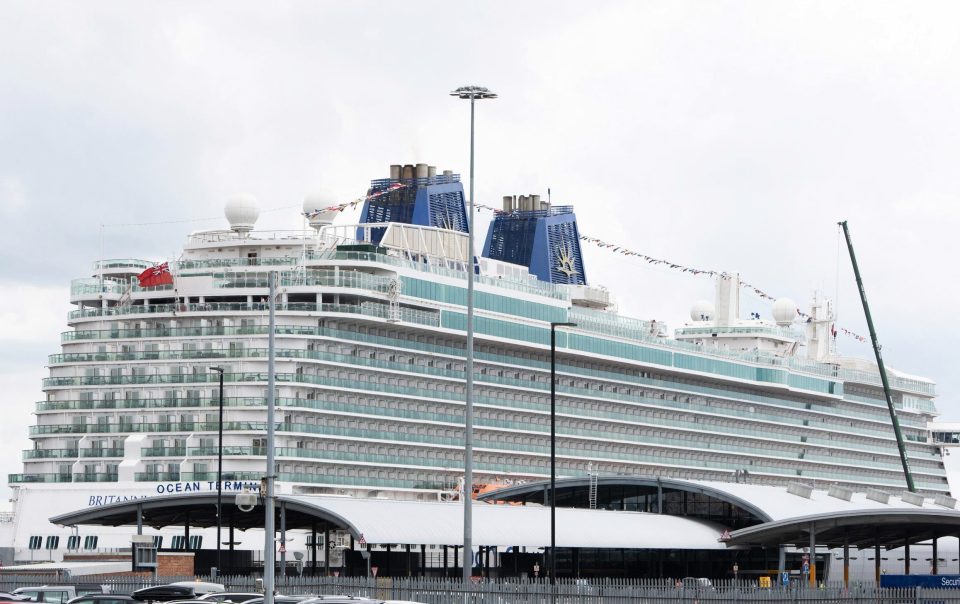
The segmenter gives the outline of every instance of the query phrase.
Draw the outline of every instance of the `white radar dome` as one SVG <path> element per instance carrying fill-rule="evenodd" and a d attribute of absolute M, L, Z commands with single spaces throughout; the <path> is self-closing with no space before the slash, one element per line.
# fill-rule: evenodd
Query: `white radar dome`
<path fill-rule="evenodd" d="M 690 310 L 690 316 L 693 321 L 712 321 L 715 316 L 715 311 L 714 306 L 711 302 L 704 300 L 696 301 Z"/>
<path fill-rule="evenodd" d="M 336 195 L 330 191 L 325 189 L 321 189 L 305 196 L 303 203 L 303 213 L 308 219 L 311 226 L 316 229 L 322 226 L 331 224 L 336 216 L 339 212 L 339 205 Z"/>
<path fill-rule="evenodd" d="M 260 212 L 259 205 L 255 197 L 249 194 L 237 194 L 230 198 L 226 203 L 224 208 L 225 216 L 229 223 L 231 230 L 240 233 L 245 233 L 251 231 L 254 227 Z"/>
<path fill-rule="evenodd" d="M 797 307 L 795 302 L 788 298 L 780 298 L 773 303 L 772 312 L 774 320 L 779 326 L 789 326 L 793 322 L 797 315 Z"/>

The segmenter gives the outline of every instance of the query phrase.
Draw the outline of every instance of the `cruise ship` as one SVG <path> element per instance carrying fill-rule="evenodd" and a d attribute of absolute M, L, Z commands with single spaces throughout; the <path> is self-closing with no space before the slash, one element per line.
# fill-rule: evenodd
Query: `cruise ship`
<path fill-rule="evenodd" d="M 717 276 L 715 301 L 693 303 L 689 322 L 671 332 L 664 323 L 620 315 L 612 292 L 588 282 L 574 207 L 553 204 L 535 195 L 504 196 L 477 255 L 468 248 L 469 215 L 459 175 L 424 164 L 390 166 L 389 177 L 371 181 L 356 225 L 339 224 L 341 206 L 327 194 L 305 199 L 303 231 L 257 232 L 257 201 L 241 195 L 226 203 L 227 229 L 193 232 L 176 259 L 98 259 L 89 275 L 71 282 L 72 310 L 58 350 L 51 357 L 21 473 L 9 476 L 14 512 L 0 526 L 14 561 L 60 559 L 65 552 L 129 546 L 130 528 L 63 529 L 46 520 L 59 513 L 157 494 L 216 490 L 220 393 L 216 368 L 223 370 L 223 491 L 258 490 L 266 462 L 268 274 L 278 273 L 275 338 L 278 492 L 431 501 L 458 499 L 464 473 L 465 364 L 468 274 L 475 273 L 474 473 L 480 485 L 507 485 L 547 479 L 550 474 L 550 323 L 575 323 L 556 329 L 557 476 L 650 476 L 782 486 L 799 481 L 823 490 L 837 484 L 856 491 L 905 489 L 903 469 L 876 365 L 837 355 L 831 303 L 819 297 L 801 311 L 787 298 L 773 303 L 767 316 L 740 317 L 740 282 L 732 273 Z M 950 493 L 940 445 L 927 429 L 936 414 L 934 381 L 890 369 L 890 382 L 916 487 L 929 496 Z M 191 548 L 211 547 L 213 532 L 197 530 Z M 262 538 L 243 538 L 246 547 L 262 548 Z"/>

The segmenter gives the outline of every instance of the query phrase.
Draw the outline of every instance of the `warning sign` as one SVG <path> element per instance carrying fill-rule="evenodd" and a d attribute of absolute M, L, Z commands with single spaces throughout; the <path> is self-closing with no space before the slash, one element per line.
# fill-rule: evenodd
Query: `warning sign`
<path fill-rule="evenodd" d="M 378 571 L 379 570 L 377 566 L 371 566 L 371 572 L 374 578 L 375 577 L 376 579 Z"/>

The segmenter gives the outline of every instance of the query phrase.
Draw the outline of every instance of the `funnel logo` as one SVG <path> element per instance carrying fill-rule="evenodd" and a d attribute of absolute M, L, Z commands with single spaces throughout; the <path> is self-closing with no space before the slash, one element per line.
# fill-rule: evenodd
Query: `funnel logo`
<path fill-rule="evenodd" d="M 558 246 L 556 252 L 557 270 L 563 273 L 569 277 L 572 277 L 578 274 L 575 264 L 574 258 L 571 249 L 567 246 Z"/>

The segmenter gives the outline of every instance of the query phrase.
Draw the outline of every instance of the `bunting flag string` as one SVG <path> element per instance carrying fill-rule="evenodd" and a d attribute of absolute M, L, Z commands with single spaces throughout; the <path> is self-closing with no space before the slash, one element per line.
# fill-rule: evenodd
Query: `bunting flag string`
<path fill-rule="evenodd" d="M 691 267 L 667 260 L 636 252 L 625 247 L 604 241 L 598 238 L 580 234 L 581 240 L 620 255 L 628 257 L 634 257 L 653 265 L 662 266 L 685 273 L 697 276 L 708 276 L 727 280 L 736 276 L 727 272 Z M 323 212 L 340 212 L 392 191 L 408 186 L 402 183 L 394 183 L 385 189 L 359 199 L 346 203 L 315 210 L 305 214 L 306 218 L 311 218 Z M 772 301 L 777 299 L 765 291 L 747 282 L 740 280 L 740 287 L 749 290 L 762 299 Z M 834 337 L 840 332 L 861 342 L 866 342 L 867 338 L 845 328 L 839 328 L 833 327 L 830 334 Z M 504 213 L 501 209 L 483 204 L 475 204 L 477 211 L 484 210 L 491 211 L 498 215 Z M 808 322 L 812 321 L 812 317 L 798 308 L 796 313 Z"/>
<path fill-rule="evenodd" d="M 402 183 L 393 183 L 384 189 L 358 199 L 345 203 L 316 209 L 310 212 L 305 212 L 304 216 L 309 219 L 313 218 L 322 213 L 327 212 L 341 212 L 349 208 L 353 208 L 360 204 L 372 199 L 374 199 L 391 192 L 409 186 Z"/>

